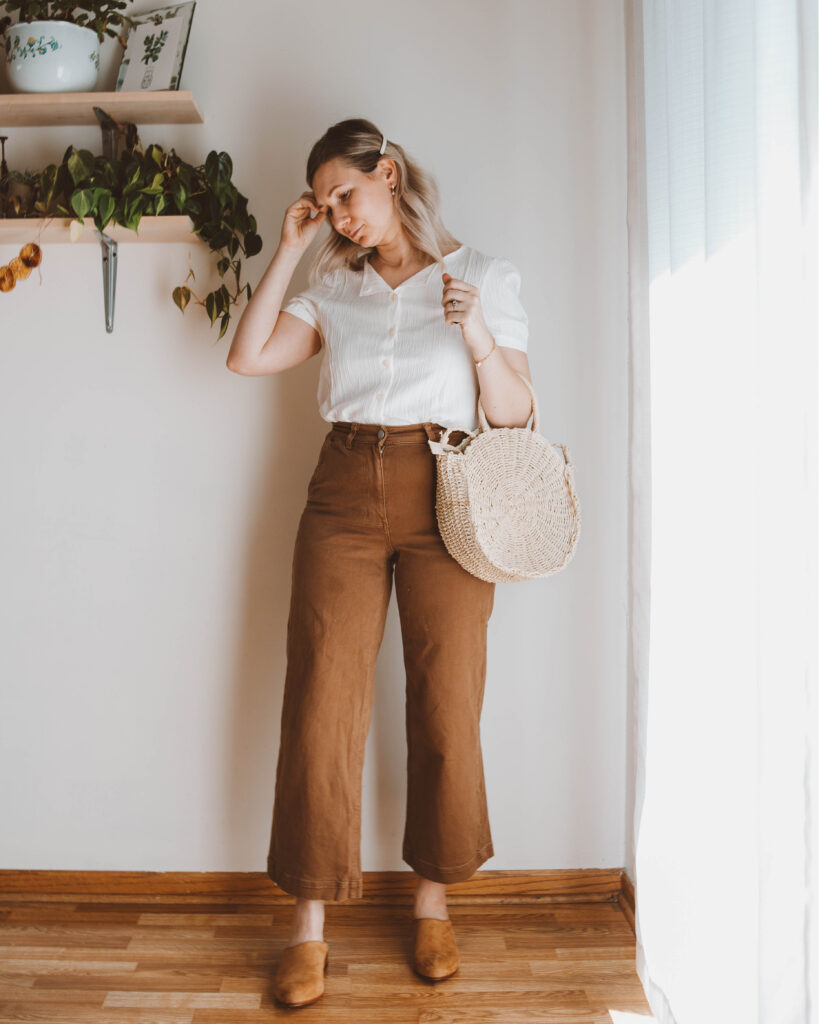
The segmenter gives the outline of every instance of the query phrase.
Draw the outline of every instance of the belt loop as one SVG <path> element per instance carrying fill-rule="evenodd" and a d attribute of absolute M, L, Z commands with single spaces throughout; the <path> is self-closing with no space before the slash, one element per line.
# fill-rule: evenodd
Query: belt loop
<path fill-rule="evenodd" d="M 346 445 L 347 449 L 350 449 L 353 441 L 358 430 L 359 423 L 355 422 L 352 422 L 346 438 Z"/>
<path fill-rule="evenodd" d="M 425 422 L 423 425 L 425 429 L 428 439 L 437 441 L 439 438 L 441 433 L 441 429 L 440 425 L 430 422 Z"/>

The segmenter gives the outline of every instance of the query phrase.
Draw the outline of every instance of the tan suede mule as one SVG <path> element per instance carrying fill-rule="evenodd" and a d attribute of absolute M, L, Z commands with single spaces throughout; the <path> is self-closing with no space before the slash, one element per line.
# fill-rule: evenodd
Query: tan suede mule
<path fill-rule="evenodd" d="M 324 975 L 328 967 L 328 942 L 321 940 L 307 940 L 285 948 L 282 952 L 273 987 L 273 994 L 277 1000 L 291 1007 L 305 1006 L 318 1000 L 324 992 Z"/>
<path fill-rule="evenodd" d="M 456 972 L 459 966 L 459 956 L 451 919 L 442 920 L 435 918 L 416 918 L 414 920 L 414 944 L 413 967 L 416 973 L 430 980 L 439 981 L 451 976 Z"/>

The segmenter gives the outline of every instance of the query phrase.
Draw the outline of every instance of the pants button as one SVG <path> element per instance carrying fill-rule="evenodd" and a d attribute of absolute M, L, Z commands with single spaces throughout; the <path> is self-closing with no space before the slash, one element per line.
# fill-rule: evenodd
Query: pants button
<path fill-rule="evenodd" d="M 386 433 L 383 429 L 379 429 L 377 433 L 377 437 L 380 439 L 384 437 Z"/>

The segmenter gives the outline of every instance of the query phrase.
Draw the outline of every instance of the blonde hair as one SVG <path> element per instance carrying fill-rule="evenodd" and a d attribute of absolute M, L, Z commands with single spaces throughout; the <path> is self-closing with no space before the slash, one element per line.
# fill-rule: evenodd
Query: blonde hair
<path fill-rule="evenodd" d="M 384 154 L 395 161 L 398 177 L 394 199 L 397 212 L 412 245 L 419 256 L 428 255 L 445 270 L 442 249 L 462 244 L 444 227 L 439 211 L 439 191 L 435 179 L 410 158 L 401 146 L 387 139 Z M 311 190 L 317 169 L 329 160 L 337 158 L 367 175 L 372 175 L 381 157 L 382 134 L 371 121 L 361 118 L 352 118 L 333 124 L 313 146 L 307 160 L 306 179 Z M 368 255 L 377 249 L 373 246 L 360 246 L 334 230 L 320 247 L 308 272 L 309 284 L 313 285 L 343 266 L 360 273 Z"/>

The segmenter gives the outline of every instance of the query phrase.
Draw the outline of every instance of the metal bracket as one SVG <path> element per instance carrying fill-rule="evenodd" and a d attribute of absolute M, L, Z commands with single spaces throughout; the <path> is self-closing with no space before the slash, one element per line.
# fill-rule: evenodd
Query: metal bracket
<path fill-rule="evenodd" d="M 102 267 L 106 332 L 113 333 L 114 310 L 116 287 L 118 245 L 116 241 L 96 230 L 101 240 L 102 254 Z"/>
<path fill-rule="evenodd" d="M 94 105 L 93 110 L 101 128 L 103 148 L 103 157 L 112 162 L 118 160 L 126 144 L 132 146 L 137 137 L 135 124 L 128 122 L 119 123 L 100 107 Z"/>
<path fill-rule="evenodd" d="M 106 159 L 113 162 L 119 159 L 126 145 L 132 148 L 137 138 L 136 127 L 133 123 L 127 122 L 120 124 L 100 107 L 94 106 L 93 110 L 102 130 L 103 155 Z M 116 289 L 118 245 L 116 241 L 105 234 L 97 230 L 101 242 L 102 254 L 102 266 L 106 331 L 112 334 L 113 328 Z"/>

